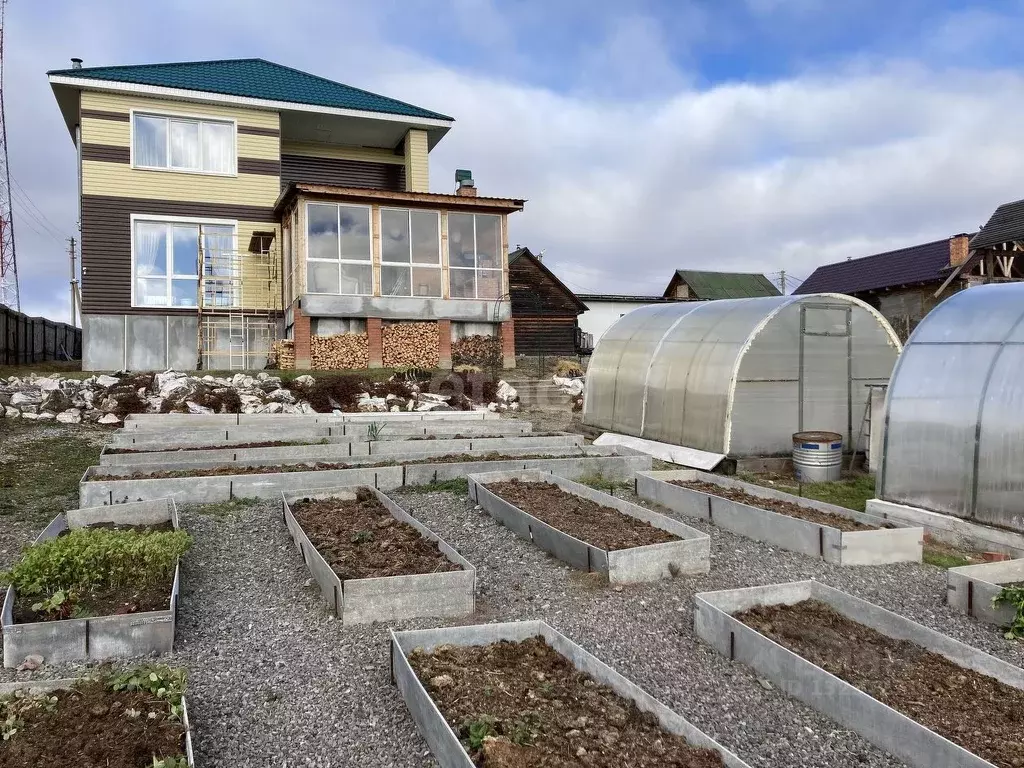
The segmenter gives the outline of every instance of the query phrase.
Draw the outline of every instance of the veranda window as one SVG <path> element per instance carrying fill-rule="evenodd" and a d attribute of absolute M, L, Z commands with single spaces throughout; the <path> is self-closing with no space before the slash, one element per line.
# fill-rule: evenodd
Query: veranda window
<path fill-rule="evenodd" d="M 309 203 L 307 207 L 307 292 L 314 293 L 345 295 L 372 295 L 371 239 L 370 232 L 370 208 L 363 206 Z"/>
<path fill-rule="evenodd" d="M 382 208 L 381 215 L 381 294 L 388 296 L 440 297 L 442 285 L 440 251 L 440 216 L 437 212 L 400 209 Z"/>
<path fill-rule="evenodd" d="M 499 299 L 502 293 L 501 220 L 497 215 L 448 213 L 448 237 L 450 293 L 451 298 L 468 298 Z"/>

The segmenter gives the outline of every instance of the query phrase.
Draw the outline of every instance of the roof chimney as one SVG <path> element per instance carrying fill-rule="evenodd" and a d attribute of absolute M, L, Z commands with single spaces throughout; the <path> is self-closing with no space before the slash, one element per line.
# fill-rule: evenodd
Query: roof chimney
<path fill-rule="evenodd" d="M 73 57 L 75 58 L 71 58 L 71 69 L 81 69 L 83 61 L 81 58 Z"/>
<path fill-rule="evenodd" d="M 471 171 L 463 169 L 457 169 L 455 175 L 457 184 L 456 195 L 470 197 L 475 197 L 477 193 Z"/>
<path fill-rule="evenodd" d="M 962 233 L 949 237 L 949 266 L 954 267 L 958 266 L 966 262 L 969 252 L 969 235 Z"/>

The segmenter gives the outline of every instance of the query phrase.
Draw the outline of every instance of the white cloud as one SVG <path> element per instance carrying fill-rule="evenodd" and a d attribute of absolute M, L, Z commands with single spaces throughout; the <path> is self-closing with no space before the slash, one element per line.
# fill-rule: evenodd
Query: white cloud
<path fill-rule="evenodd" d="M 262 15 L 254 10 L 240 18 L 219 7 L 205 17 L 198 6 L 180 12 L 169 29 L 152 32 L 113 16 L 98 39 L 93 37 L 96 16 L 55 17 L 51 25 L 22 25 L 14 42 L 13 101 L 8 102 L 14 172 L 51 219 L 62 224 L 74 222 L 74 152 L 42 73 L 78 53 L 94 63 L 258 55 L 455 115 L 457 124 L 432 155 L 432 188 L 450 192 L 455 167 L 472 168 L 482 194 L 528 197 L 527 210 L 512 217 L 510 242 L 546 250 L 545 262 L 580 291 L 660 292 L 676 267 L 790 272 L 805 277 L 818 264 L 943 237 L 979 226 L 998 203 L 1024 196 L 1018 181 L 1024 169 L 1018 134 L 1024 111 L 1024 75 L 1016 72 L 934 71 L 924 66 L 878 62 L 856 69 L 791 77 L 764 84 L 731 84 L 701 89 L 687 84 L 685 73 L 665 74 L 671 62 L 655 50 L 653 73 L 672 90 L 630 98 L 585 89 L 565 92 L 470 68 L 452 69 L 424 53 L 393 46 L 365 6 L 323 10 L 316 25 L 304 24 L 302 7 L 278 17 L 274 35 L 267 35 Z M 65 285 L 66 256 L 46 238 L 18 237 L 27 307 L 51 307 Z M 642 22 L 594 58 L 604 68 L 632 53 L 620 40 L 658 40 Z M 338 28 L 354 19 L 363 33 L 338 44 Z M 495 19 L 491 4 L 471 4 L 481 19 Z M 508 39 L 509 30 L 493 30 L 495 41 Z M 643 73 L 642 62 L 626 78 Z"/>

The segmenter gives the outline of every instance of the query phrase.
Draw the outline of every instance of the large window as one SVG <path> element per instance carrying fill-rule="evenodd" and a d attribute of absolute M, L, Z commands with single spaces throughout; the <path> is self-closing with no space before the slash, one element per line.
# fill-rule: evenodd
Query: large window
<path fill-rule="evenodd" d="M 361 206 L 309 203 L 307 207 L 307 275 L 306 288 L 309 293 L 352 295 L 372 295 L 371 239 L 370 230 L 370 208 Z"/>
<path fill-rule="evenodd" d="M 202 238 L 204 275 L 207 279 L 204 305 L 229 307 L 237 303 L 231 255 L 234 249 L 235 225 L 152 220 L 139 218 L 133 220 L 133 307 L 174 307 L 195 308 L 198 302 L 199 283 L 200 238 Z"/>
<path fill-rule="evenodd" d="M 381 294 L 387 296 L 407 296 L 440 297 L 442 285 L 440 254 L 440 220 L 438 212 L 381 208 Z"/>
<path fill-rule="evenodd" d="M 499 299 L 502 293 L 501 218 L 496 215 L 448 213 L 448 235 L 450 290 L 450 298 L 470 298 Z"/>
<path fill-rule="evenodd" d="M 234 174 L 236 170 L 235 143 L 235 128 L 232 122 L 214 121 L 135 113 L 133 119 L 132 161 L 135 168 L 164 169 L 219 174 Z"/>

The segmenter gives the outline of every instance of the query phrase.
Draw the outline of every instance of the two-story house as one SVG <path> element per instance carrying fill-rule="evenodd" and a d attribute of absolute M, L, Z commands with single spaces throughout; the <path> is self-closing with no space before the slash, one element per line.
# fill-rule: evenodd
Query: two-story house
<path fill-rule="evenodd" d="M 316 336 L 364 335 L 370 367 L 383 365 L 388 326 L 402 323 L 437 324 L 433 338 L 440 366 L 450 365 L 450 341 L 469 334 L 500 335 L 507 366 L 515 363 L 508 291 L 507 215 L 523 209 L 523 199 L 479 197 L 469 173 L 461 172 L 455 194 L 430 193 L 428 154 L 454 124 L 451 117 L 260 59 L 83 68 L 75 59 L 72 68 L 48 72 L 49 81 L 78 152 L 82 281 L 83 366 L 86 370 L 223 369 L 260 368 L 277 339 L 290 339 L 296 367 L 309 368 Z"/>

